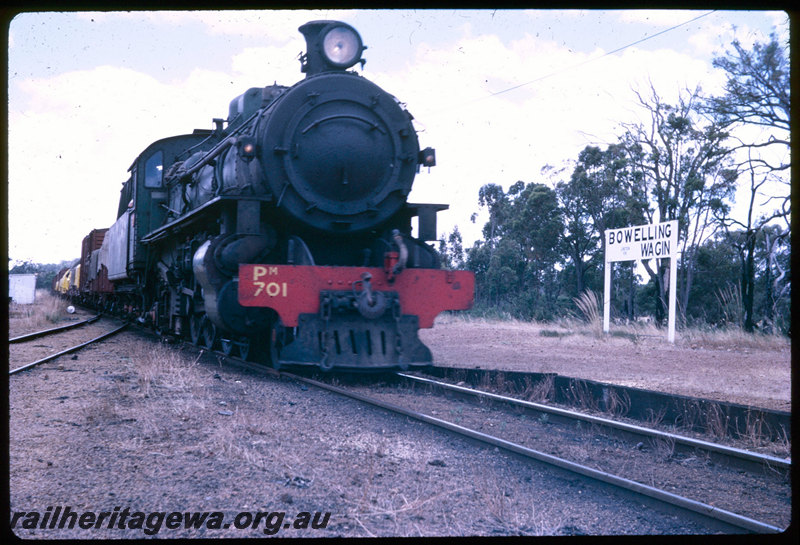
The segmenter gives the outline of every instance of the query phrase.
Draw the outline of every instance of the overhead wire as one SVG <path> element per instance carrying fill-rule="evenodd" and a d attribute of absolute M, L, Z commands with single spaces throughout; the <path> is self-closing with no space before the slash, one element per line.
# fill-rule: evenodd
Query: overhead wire
<path fill-rule="evenodd" d="M 461 107 L 476 102 L 500 95 L 538 82 L 562 73 L 572 70 L 614 54 L 669 32 L 703 18 L 716 12 L 718 10 L 712 10 L 696 17 L 630 43 L 598 56 L 570 66 L 544 75 L 537 78 L 502 90 L 455 105 L 451 108 L 442 109 L 440 112 Z"/>

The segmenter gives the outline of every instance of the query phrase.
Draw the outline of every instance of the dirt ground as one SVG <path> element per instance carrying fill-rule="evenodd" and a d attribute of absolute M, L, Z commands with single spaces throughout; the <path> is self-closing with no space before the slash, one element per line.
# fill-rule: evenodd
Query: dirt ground
<path fill-rule="evenodd" d="M 159 345 L 134 332 L 125 332 L 107 341 L 9 378 L 9 497 L 14 533 L 28 539 L 210 538 L 307 537 L 678 534 L 703 532 L 703 528 L 670 514 L 642 510 L 639 501 L 618 499 L 614 494 L 552 469 L 529 464 L 495 449 L 481 448 L 428 427 L 292 381 L 267 379 L 227 368 L 210 355 L 198 356 L 195 349 Z M 164 515 L 203 513 L 225 518 L 222 526 L 167 526 Z M 65 508 L 84 517 L 106 516 L 94 525 L 72 527 L 62 515 L 57 525 L 44 527 L 41 518 Z M 330 517 L 322 528 L 296 526 L 303 513 Z"/>
<path fill-rule="evenodd" d="M 321 529 L 275 526 L 279 537 L 345 537 L 400 536 L 692 534 L 703 530 L 680 518 L 643 509 L 639 503 L 621 501 L 601 489 L 518 460 L 495 449 L 476 450 L 474 446 L 424 426 L 291 381 L 268 380 L 226 368 L 216 357 L 186 347 L 159 345 L 132 331 L 9 378 L 9 497 L 11 512 L 25 521 L 53 506 L 85 514 L 127 509 L 152 515 L 177 512 L 221 512 L 229 522 L 244 513 L 285 513 L 288 521 L 300 521 L 300 513 L 331 513 L 328 525 Z M 673 347 L 657 337 L 599 339 L 583 332 L 518 323 L 496 323 L 445 317 L 433 329 L 420 332 L 439 364 L 543 371 L 784 409 L 789 409 L 789 343 L 756 347 L 740 340 L 683 339 Z M 17 524 L 13 531 L 22 538 L 101 539 L 155 537 L 263 537 L 270 529 L 262 522 L 247 529 L 202 527 L 146 532 L 148 525 L 63 529 Z M 10 345 L 10 361 L 20 364 L 60 348 L 67 341 L 45 338 L 26 346 Z M 12 314 L 10 336 L 55 325 L 26 322 Z M 93 327 L 110 329 L 114 325 L 105 319 Z M 500 428 L 514 424 L 508 419 L 496 422 Z M 73 321 L 77 316 L 62 314 L 62 321 Z M 670 458 L 668 465 L 687 462 Z"/>
<path fill-rule="evenodd" d="M 773 337 L 753 338 L 738 334 L 716 334 L 678 331 L 674 345 L 667 341 L 666 332 L 650 328 L 640 336 L 596 336 L 586 328 L 575 328 L 517 322 L 496 322 L 445 316 L 439 318 L 434 328 L 420 331 L 420 338 L 432 349 L 437 365 L 464 367 L 497 368 L 516 371 L 545 372 L 653 390 L 699 397 L 785 411 L 791 411 L 791 346 L 788 340 Z"/>

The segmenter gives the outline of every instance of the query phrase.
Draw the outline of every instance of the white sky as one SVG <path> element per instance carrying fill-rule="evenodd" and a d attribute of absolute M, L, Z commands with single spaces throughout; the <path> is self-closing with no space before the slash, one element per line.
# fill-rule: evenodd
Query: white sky
<path fill-rule="evenodd" d="M 647 118 L 637 104 L 632 89 L 646 90 L 650 80 L 663 99 L 674 103 L 680 89 L 701 86 L 707 93 L 719 93 L 725 76 L 711 66 L 712 58 L 727 49 L 735 35 L 747 48 L 755 41 L 765 41 L 773 29 L 786 38 L 790 29 L 785 12 L 659 11 L 364 10 L 323 11 L 52 13 L 20 14 L 10 22 L 8 50 L 9 120 L 8 209 L 9 257 L 15 262 L 27 259 L 46 264 L 79 257 L 81 240 L 91 229 L 111 226 L 115 219 L 120 188 L 134 159 L 151 141 L 212 126 L 212 118 L 227 118 L 229 101 L 250 88 L 276 83 L 290 85 L 302 79 L 297 58 L 306 46 L 297 26 L 314 19 L 342 20 L 356 27 L 368 47 L 363 75 L 405 103 L 415 118 L 421 145 L 437 149 L 437 166 L 418 175 L 410 201 L 450 203 L 450 210 L 439 214 L 439 237 L 458 225 L 468 248 L 480 235 L 483 219 L 470 223 L 470 215 L 477 210 L 478 189 L 485 183 L 547 182 L 540 170 L 546 165 L 563 166 L 589 144 L 604 147 L 618 139 L 620 122 Z M 711 14 L 617 52 L 611 52 L 707 13 Z"/>

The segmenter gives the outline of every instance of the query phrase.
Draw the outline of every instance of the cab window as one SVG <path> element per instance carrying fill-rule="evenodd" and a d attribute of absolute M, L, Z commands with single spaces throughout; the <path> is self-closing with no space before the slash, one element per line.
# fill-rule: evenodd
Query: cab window
<path fill-rule="evenodd" d="M 131 177 L 127 182 L 124 183 L 121 191 L 117 218 L 123 215 L 128 209 L 129 205 L 132 201 L 133 197 L 133 182 Z"/>
<path fill-rule="evenodd" d="M 145 165 L 145 188 L 158 188 L 162 187 L 163 173 L 163 152 L 159 150 L 149 157 Z"/>

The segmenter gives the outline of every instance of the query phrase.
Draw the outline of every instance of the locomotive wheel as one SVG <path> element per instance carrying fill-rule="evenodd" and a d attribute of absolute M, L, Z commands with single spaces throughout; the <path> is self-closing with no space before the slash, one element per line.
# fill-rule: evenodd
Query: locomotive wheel
<path fill-rule="evenodd" d="M 267 347 L 268 362 L 275 370 L 279 370 L 281 366 L 279 359 L 279 355 L 280 349 L 278 337 L 278 328 L 281 327 L 274 323 L 267 334 Z"/>
<path fill-rule="evenodd" d="M 273 356 L 272 344 L 268 340 L 269 337 L 256 337 L 243 340 L 239 345 L 242 358 L 251 361 L 271 365 L 277 369 L 273 362 L 278 361 Z"/>
<path fill-rule="evenodd" d="M 189 336 L 190 340 L 194 345 L 199 346 L 201 337 L 202 315 L 192 313 L 189 319 Z"/>
<path fill-rule="evenodd" d="M 210 350 L 214 350 L 218 343 L 219 337 L 216 326 L 206 317 L 204 315 L 201 330 L 202 333 L 200 341 L 202 346 Z"/>
<path fill-rule="evenodd" d="M 251 339 L 243 339 L 242 341 L 234 342 L 234 343 L 238 348 L 240 356 L 243 360 L 248 360 L 250 353 Z"/>
<path fill-rule="evenodd" d="M 166 335 L 172 331 L 169 325 L 165 324 L 165 320 L 161 320 L 157 314 L 156 317 L 152 325 L 154 330 L 158 335 L 162 337 Z"/>
<path fill-rule="evenodd" d="M 266 346 L 268 337 L 259 336 L 250 338 L 246 337 L 242 337 L 232 343 L 238 351 L 239 357 L 247 361 L 271 364 L 278 360 L 272 358 L 273 350 Z"/>
<path fill-rule="evenodd" d="M 232 356 L 234 351 L 235 343 L 231 340 L 223 338 L 220 338 L 220 343 L 222 352 L 227 356 Z"/>

